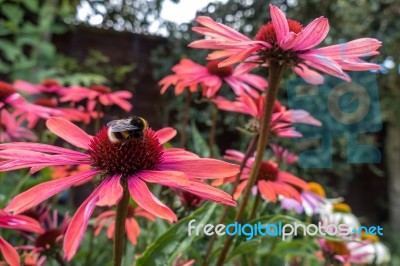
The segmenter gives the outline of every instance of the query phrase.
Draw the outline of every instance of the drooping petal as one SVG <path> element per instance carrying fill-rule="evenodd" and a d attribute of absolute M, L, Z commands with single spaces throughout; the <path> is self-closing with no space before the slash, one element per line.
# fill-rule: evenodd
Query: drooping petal
<path fill-rule="evenodd" d="M 375 55 L 380 53 L 376 51 L 383 44 L 379 40 L 371 38 L 361 38 L 352 41 L 340 44 L 325 47 L 316 49 L 309 51 L 310 53 L 319 54 L 330 57 L 335 60 L 345 60 L 349 58 L 354 58 L 370 56 Z"/>
<path fill-rule="evenodd" d="M 193 194 L 205 199 L 213 201 L 219 203 L 231 206 L 236 206 L 236 202 L 232 199 L 232 196 L 219 189 L 213 187 L 204 182 L 196 180 L 191 180 L 189 184 L 190 185 L 183 189 Z"/>
<path fill-rule="evenodd" d="M 163 144 L 167 142 L 173 138 L 174 138 L 177 133 L 176 130 L 170 127 L 166 127 L 166 128 L 161 129 L 157 131 L 156 130 L 156 134 L 161 144 Z"/>
<path fill-rule="evenodd" d="M 189 180 L 185 175 L 184 173 L 175 171 L 163 171 L 147 170 L 143 170 L 145 171 L 141 171 L 138 175 L 142 180 L 146 181 L 146 182 L 159 184 L 167 186 L 182 188 L 189 186 Z"/>
<path fill-rule="evenodd" d="M 278 7 L 271 4 L 270 5 L 270 13 L 272 21 L 275 31 L 278 43 L 282 43 L 281 42 L 289 32 L 289 29 L 288 22 L 284 13 Z"/>
<path fill-rule="evenodd" d="M 33 207 L 36 206 L 45 200 L 58 193 L 72 186 L 77 183 L 87 182 L 96 174 L 100 172 L 99 170 L 93 170 L 85 172 L 79 174 L 43 183 L 36 186 L 16 196 L 5 209 L 5 210 L 9 212 L 20 213 Z"/>
<path fill-rule="evenodd" d="M 78 209 L 75 214 L 72 218 L 70 222 L 64 238 L 64 243 L 63 247 L 64 255 L 67 261 L 71 260 L 75 254 L 83 237 L 87 227 L 90 218 L 96 206 L 97 201 L 98 201 L 100 196 L 99 194 L 101 190 L 101 184 L 81 205 Z"/>
<path fill-rule="evenodd" d="M 0 238 L 0 250 L 4 257 L 7 263 L 11 265 L 12 266 L 20 266 L 20 259 L 18 254 L 14 247 L 12 246 L 1 237 Z"/>
<path fill-rule="evenodd" d="M 100 198 L 97 203 L 97 206 L 111 206 L 115 205 L 119 202 L 122 197 L 123 193 L 123 188 L 120 183 L 121 177 L 121 175 L 114 175 L 116 176 L 109 177 L 102 181 L 102 186 L 104 186 L 103 192 Z"/>
<path fill-rule="evenodd" d="M 265 198 L 274 203 L 277 201 L 277 196 L 273 189 L 272 188 L 270 182 L 268 182 L 264 180 L 259 180 L 258 183 L 258 188 L 260 192 Z"/>
<path fill-rule="evenodd" d="M 227 163 L 219 160 L 204 158 L 195 159 L 178 161 L 164 161 L 158 165 L 158 169 L 162 170 L 166 170 L 182 172 L 186 174 L 190 178 L 202 178 L 206 179 L 211 178 L 220 178 L 232 176 L 239 172 L 239 166 L 234 164 Z"/>
<path fill-rule="evenodd" d="M 145 183 L 139 178 L 135 176 L 131 176 L 128 180 L 128 188 L 131 196 L 137 203 L 142 208 L 158 217 L 165 219 L 171 222 L 177 221 L 177 218 L 173 211 L 166 206 L 153 195 L 150 191 Z"/>
<path fill-rule="evenodd" d="M 308 83 L 311 84 L 316 85 L 323 84 L 324 80 L 324 77 L 320 74 L 317 72 L 310 69 L 305 65 L 304 64 L 300 64 L 292 69 Z"/>
<path fill-rule="evenodd" d="M 31 232 L 40 234 L 44 232 L 44 230 L 41 226 L 38 221 L 34 219 L 24 215 L 12 215 L 6 212 L 0 212 L 0 228 L 8 228 Z"/>
<path fill-rule="evenodd" d="M 337 76 L 339 75 L 343 75 L 343 72 L 339 65 L 333 60 L 327 57 L 319 55 L 311 54 L 300 54 L 299 57 L 305 60 L 305 64 L 328 74 Z"/>
<path fill-rule="evenodd" d="M 60 117 L 52 117 L 46 121 L 46 125 L 50 131 L 66 141 L 79 148 L 88 149 L 88 146 L 92 138 L 93 137 L 89 135 L 77 126 L 65 119 Z"/>
<path fill-rule="evenodd" d="M 114 177 L 109 177 L 100 184 L 84 202 L 79 208 L 71 220 L 64 238 L 64 245 L 63 249 L 64 251 L 65 257 L 68 261 L 72 259 L 76 252 L 87 228 L 90 217 L 94 210 L 96 205 L 103 206 L 108 206 L 117 204 L 121 197 L 122 197 L 122 193 L 119 182 L 120 182 L 120 176 L 112 176 Z"/>
<path fill-rule="evenodd" d="M 130 242 L 134 245 L 138 244 L 137 243 L 137 239 L 140 233 L 140 229 L 139 225 L 135 219 L 133 218 L 129 218 L 125 220 L 126 233 Z"/>

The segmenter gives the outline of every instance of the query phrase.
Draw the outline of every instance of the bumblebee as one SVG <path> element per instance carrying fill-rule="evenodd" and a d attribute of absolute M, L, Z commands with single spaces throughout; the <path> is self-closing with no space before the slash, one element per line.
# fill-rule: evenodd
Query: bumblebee
<path fill-rule="evenodd" d="M 108 129 L 108 136 L 109 140 L 113 143 L 118 143 L 124 141 L 124 142 L 129 140 L 132 138 L 138 138 L 143 139 L 143 132 L 149 127 L 147 122 L 144 118 L 135 116 L 126 119 L 114 120 L 107 123 Z"/>

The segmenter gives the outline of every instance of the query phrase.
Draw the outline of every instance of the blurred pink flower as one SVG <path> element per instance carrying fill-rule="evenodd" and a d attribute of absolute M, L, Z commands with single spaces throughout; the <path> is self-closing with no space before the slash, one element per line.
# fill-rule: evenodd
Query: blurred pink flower
<path fill-rule="evenodd" d="M 46 119 L 54 115 L 60 115 L 59 111 L 52 108 L 45 107 L 29 103 L 29 102 L 18 93 L 17 93 L 15 88 L 11 85 L 7 83 L 0 81 L 0 108 L 6 108 L 10 107 L 14 108 L 18 115 L 22 115 L 24 116 L 27 114 L 33 115 L 37 117 Z"/>
<path fill-rule="evenodd" d="M 83 122 L 87 124 L 90 122 L 91 117 L 90 113 L 85 110 L 83 110 L 80 108 L 73 108 L 59 107 L 57 101 L 54 97 L 53 99 L 39 98 L 33 102 L 34 104 L 39 106 L 48 107 L 58 111 L 59 113 L 56 117 L 61 117 L 73 122 Z M 37 123 L 38 122 L 38 118 L 35 114 L 29 113 L 28 112 L 25 116 L 28 121 L 28 124 L 30 128 L 34 127 Z"/>
<path fill-rule="evenodd" d="M 0 228 L 6 228 L 18 230 L 35 233 L 44 233 L 43 229 L 37 221 L 31 218 L 24 215 L 12 215 L 0 209 Z M 13 246 L 12 246 L 0 236 L 0 251 L 3 255 L 7 263 L 8 263 L 12 266 L 20 266 L 20 261 L 19 256 L 17 252 Z"/>
<path fill-rule="evenodd" d="M 70 218 L 68 213 L 64 215 L 63 219 L 59 224 L 59 214 L 57 210 L 51 211 L 50 207 L 42 205 L 24 212 L 23 214 L 29 217 L 36 219 L 41 225 L 44 230 L 42 233 L 37 236 L 28 235 L 26 236 L 29 241 L 29 243 L 25 245 L 17 247 L 21 250 L 29 251 L 29 255 L 32 259 L 36 259 L 36 261 L 45 264 L 48 256 L 52 257 L 57 259 L 57 256 L 60 256 L 61 251 L 61 244 L 67 229 Z"/>
<path fill-rule="evenodd" d="M 28 129 L 23 126 L 25 120 L 23 116 L 19 116 L 16 112 L 10 113 L 5 109 L 0 110 L 0 126 L 2 129 L 0 133 L 0 142 L 7 142 L 18 141 L 29 140 L 33 141 L 37 139 L 37 137 L 32 131 Z"/>
<path fill-rule="evenodd" d="M 209 61 L 206 66 L 198 64 L 189 59 L 183 59 L 176 65 L 172 69 L 175 74 L 167 76 L 160 81 L 158 85 L 162 85 L 161 91 L 162 95 L 170 85 L 175 86 L 175 94 L 178 95 L 182 93 L 187 86 L 191 92 L 196 92 L 199 85 L 202 87 L 202 92 L 204 97 L 210 98 L 214 97 L 224 82 L 229 85 L 236 94 L 239 95 L 244 91 L 252 95 L 256 93 L 254 88 L 259 90 L 264 91 L 267 86 L 267 81 L 259 76 L 247 73 L 257 66 L 256 65 L 246 64 L 241 64 L 234 68 L 232 66 L 218 67 L 219 60 Z"/>
<path fill-rule="evenodd" d="M 128 112 L 132 109 L 132 105 L 128 100 L 132 98 L 132 93 L 128 91 L 124 90 L 120 90 L 113 93 L 110 88 L 102 85 L 93 85 L 89 88 L 86 88 L 77 86 L 66 89 L 62 92 L 63 95 L 60 100 L 62 102 L 67 102 L 76 103 L 86 99 L 88 100 L 87 108 L 90 112 L 94 110 L 99 101 L 99 103 L 105 106 L 117 105 L 118 106 L 125 111 Z"/>
<path fill-rule="evenodd" d="M 272 161 L 262 161 L 257 180 L 257 187 L 262 196 L 266 199 L 272 202 L 276 203 L 279 195 L 294 199 L 301 203 L 301 200 L 299 191 L 307 188 L 307 183 L 298 177 L 295 176 L 288 172 L 280 170 L 277 163 Z M 254 162 L 255 157 L 250 157 L 247 161 L 240 178 L 241 181 L 234 193 L 233 197 L 237 200 L 247 185 L 251 169 Z M 234 161 L 240 163 L 244 160 L 244 154 L 235 150 L 227 150 L 224 159 Z M 233 176 L 222 179 L 214 180 L 211 184 L 217 186 L 228 183 L 233 183 L 237 176 Z"/>
<path fill-rule="evenodd" d="M 125 223 L 125 227 L 128 239 L 133 245 L 137 245 L 137 239 L 140 233 L 140 226 L 135 218 L 139 217 L 143 217 L 152 221 L 155 221 L 155 216 L 140 207 L 128 206 L 128 214 Z M 115 224 L 115 220 L 116 210 L 109 210 L 100 214 L 96 219 L 94 224 L 95 230 L 95 236 L 99 235 L 104 226 L 108 224 L 108 228 L 107 233 L 108 238 L 112 239 L 114 235 Z"/>
<path fill-rule="evenodd" d="M 50 96 L 55 96 L 60 95 L 61 91 L 65 89 L 58 81 L 50 79 L 49 79 L 42 81 L 40 84 L 36 85 L 30 83 L 22 80 L 16 80 L 13 84 L 13 86 L 16 90 L 24 92 L 32 95 L 41 94 L 47 94 Z"/>
<path fill-rule="evenodd" d="M 0 163 L 0 171 L 6 171 L 24 168 L 31 168 L 29 172 L 33 173 L 45 167 L 55 165 L 92 165 L 92 170 L 40 184 L 16 196 L 5 209 L 16 213 L 20 213 L 42 202 L 52 196 L 72 186 L 91 181 L 97 174 L 101 174 L 101 181 L 97 182 L 98 186 L 79 208 L 73 217 L 64 239 L 64 251 L 66 259 L 70 260 L 76 252 L 88 224 L 90 217 L 96 206 L 112 206 L 118 204 L 123 194 L 123 188 L 120 182 L 126 182 L 130 194 L 140 207 L 156 216 L 160 217 L 172 222 L 177 220 L 176 214 L 155 197 L 147 187 L 146 182 L 159 184 L 182 189 L 207 199 L 232 206 L 236 205 L 235 201 L 226 193 L 198 179 L 221 178 L 234 175 L 238 172 L 238 166 L 214 159 L 203 159 L 194 154 L 181 149 L 173 148 L 164 148 L 163 144 L 172 138 L 177 133 L 172 128 L 166 128 L 155 132 L 149 128 L 145 130 L 143 139 L 134 138 L 127 142 L 119 143 L 112 143 L 109 139 L 107 133 L 108 128 L 104 127 L 96 136 L 90 136 L 75 125 L 62 118 L 50 118 L 47 122 L 48 129 L 75 147 L 87 150 L 87 154 L 80 152 L 51 145 L 35 143 L 18 143 L 0 144 L 0 159 L 5 160 Z"/>
<path fill-rule="evenodd" d="M 317 126 L 322 126 L 321 122 L 315 118 L 305 110 L 288 110 L 277 101 L 276 100 L 271 120 L 271 130 L 277 137 L 292 138 L 302 137 L 301 133 L 297 131 L 292 127 L 292 123 L 299 123 Z M 259 124 L 265 104 L 265 98 L 260 95 L 256 97 L 252 97 L 244 93 L 241 96 L 237 97 L 235 101 L 231 101 L 219 96 L 212 100 L 217 106 L 217 107 L 222 110 L 243 113 L 252 116 L 253 120 L 248 124 L 252 127 L 250 130 L 258 131 Z"/>
<path fill-rule="evenodd" d="M 357 39 L 346 43 L 313 49 L 323 41 L 329 32 L 329 24 L 327 19 L 323 17 L 317 18 L 304 28 L 299 22 L 292 20 L 287 20 L 285 14 L 276 6 L 270 4 L 270 13 L 272 20 L 260 28 L 254 41 L 238 32 L 205 16 L 200 16 L 195 20 L 204 27 L 193 27 L 194 31 L 209 38 L 192 42 L 189 46 L 194 48 L 213 49 L 217 50 L 208 56 L 208 60 L 227 58 L 218 65 L 224 67 L 240 62 L 247 61 L 268 65 L 269 61 L 275 61 L 289 66 L 308 83 L 315 84 L 322 84 L 324 80 L 321 74 L 309 68 L 313 68 L 321 72 L 349 81 L 350 77 L 343 70 L 357 71 L 374 70 L 380 70 L 379 65 L 363 61 L 359 58 L 380 54 L 377 50 L 381 45 L 380 41 L 370 38 Z"/>
<path fill-rule="evenodd" d="M 278 161 L 280 164 L 280 162 L 284 162 L 288 164 L 292 164 L 298 161 L 298 156 L 293 153 L 290 152 L 286 149 L 279 145 L 275 144 L 272 144 L 270 145 L 274 153 L 275 157 Z"/>

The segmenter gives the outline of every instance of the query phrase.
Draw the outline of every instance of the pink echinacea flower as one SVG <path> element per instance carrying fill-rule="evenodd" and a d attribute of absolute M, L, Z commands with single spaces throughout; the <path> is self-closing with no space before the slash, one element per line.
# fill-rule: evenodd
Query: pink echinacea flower
<path fill-rule="evenodd" d="M 218 67 L 219 61 L 217 60 L 209 61 L 205 67 L 196 63 L 189 59 L 183 59 L 176 65 L 172 69 L 175 74 L 167 76 L 160 81 L 158 85 L 162 85 L 161 91 L 162 95 L 170 85 L 175 86 L 175 94 L 178 95 L 182 93 L 186 87 L 189 87 L 190 92 L 196 92 L 199 85 L 202 87 L 202 93 L 204 97 L 213 98 L 224 83 L 228 84 L 237 95 L 241 95 L 243 91 L 244 91 L 252 95 L 257 94 L 254 88 L 263 92 L 267 86 L 267 81 L 259 76 L 247 73 L 257 65 L 245 64 L 241 64 L 234 68 L 232 66 Z"/>
<path fill-rule="evenodd" d="M 359 58 L 380 54 L 377 50 L 381 45 L 381 41 L 371 38 L 363 38 L 340 44 L 315 49 L 327 36 L 329 29 L 328 19 L 321 17 L 317 18 L 304 28 L 299 22 L 287 19 L 284 13 L 276 6 L 270 4 L 270 13 L 272 21 L 261 27 L 253 40 L 236 31 L 205 16 L 200 16 L 195 20 L 203 27 L 193 27 L 194 31 L 207 37 L 209 39 L 195 41 L 190 44 L 191 48 L 213 49 L 218 50 L 208 55 L 209 60 L 221 59 L 225 58 L 218 66 L 225 67 L 237 63 L 246 61 L 263 65 L 268 65 L 271 60 L 290 67 L 307 82 L 313 84 L 322 84 L 325 80 L 319 72 L 325 73 L 350 82 L 350 78 L 344 70 L 354 71 L 379 70 L 379 65 L 366 62 Z"/>
<path fill-rule="evenodd" d="M 178 148 L 164 148 L 162 144 L 169 141 L 177 132 L 170 128 L 165 128 L 156 132 L 149 128 L 144 131 L 143 139 L 133 138 L 126 142 L 114 143 L 109 140 L 107 133 L 107 125 L 94 136 L 90 136 L 75 125 L 62 118 L 50 118 L 46 123 L 49 130 L 74 146 L 87 151 L 87 153 L 80 152 L 47 144 L 17 142 L 17 143 L 0 144 L 0 158 L 4 160 L 0 164 L 0 171 L 6 171 L 24 168 L 30 168 L 31 174 L 47 166 L 62 165 L 91 165 L 91 170 L 40 184 L 16 196 L 5 209 L 10 212 L 19 213 L 39 204 L 54 195 L 72 186 L 91 181 L 97 174 L 101 175 L 97 186 L 92 193 L 81 205 L 76 212 L 71 221 L 64 238 L 64 252 L 67 260 L 71 260 L 77 250 L 88 224 L 90 217 L 96 206 L 112 206 L 118 204 L 123 195 L 124 187 L 129 190 L 130 195 L 140 207 L 154 215 L 172 222 L 178 219 L 171 209 L 165 205 L 151 193 L 146 183 L 153 183 L 181 189 L 210 200 L 235 207 L 235 202 L 230 195 L 205 183 L 200 179 L 223 178 L 235 175 L 238 171 L 238 166 L 214 159 L 203 159 L 194 154 Z"/>

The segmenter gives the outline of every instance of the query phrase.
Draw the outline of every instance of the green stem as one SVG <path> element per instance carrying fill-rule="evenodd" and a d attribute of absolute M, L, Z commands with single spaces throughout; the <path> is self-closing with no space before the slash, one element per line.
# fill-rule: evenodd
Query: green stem
<path fill-rule="evenodd" d="M 56 261 L 57 261 L 60 266 L 66 266 L 66 264 L 61 255 L 57 252 L 55 255 L 55 257 L 54 257 Z"/>
<path fill-rule="evenodd" d="M 210 131 L 209 142 L 209 150 L 210 158 L 213 158 L 214 156 L 214 146 L 216 134 L 217 121 L 218 115 L 218 110 L 215 104 L 213 102 L 212 104 L 212 115 L 211 113 L 212 119 L 212 123 Z"/>
<path fill-rule="evenodd" d="M 186 95 L 186 99 L 184 112 L 184 116 L 182 121 L 181 130 L 181 135 L 180 146 L 183 148 L 185 148 L 186 144 L 187 134 L 187 127 L 189 120 L 190 108 L 191 98 L 191 94 L 190 90 L 187 90 Z"/>
<path fill-rule="evenodd" d="M 250 141 L 250 143 L 246 150 L 243 160 L 241 163 L 240 167 L 239 172 L 236 176 L 235 180 L 232 187 L 231 193 L 232 197 L 234 193 L 235 192 L 237 187 L 240 182 L 240 178 L 248 160 L 254 152 L 255 150 L 258 137 L 258 135 L 254 135 Z M 216 235 L 213 235 L 209 242 L 204 260 L 202 265 L 204 266 L 208 265 L 208 261 L 210 258 L 213 247 L 216 240 Z M 226 205 L 221 216 L 217 224 L 223 224 L 227 216 L 228 212 L 231 207 Z"/>
<path fill-rule="evenodd" d="M 245 210 L 250 196 L 252 187 L 255 185 L 263 157 L 265 148 L 267 144 L 268 137 L 270 129 L 270 124 L 275 101 L 279 87 L 280 80 L 281 80 L 284 68 L 284 65 L 280 65 L 279 63 L 274 61 L 270 61 L 269 68 L 269 85 L 267 91 L 263 113 L 261 121 L 261 126 L 259 134 L 259 138 L 256 151 L 256 156 L 252 168 L 251 174 L 249 178 L 248 183 L 244 191 L 241 202 L 239 206 L 238 211 L 234 220 L 240 223 L 242 219 Z M 218 260 L 216 265 L 221 266 L 223 265 L 231 245 L 232 245 L 235 236 L 229 236 L 226 241 L 221 252 Z"/>
<path fill-rule="evenodd" d="M 125 222 L 127 215 L 128 211 L 129 197 L 129 192 L 127 188 L 124 188 L 123 196 L 117 206 L 115 224 L 114 236 L 113 263 L 114 266 L 120 266 L 122 261 L 124 251 L 125 233 Z"/>
<path fill-rule="evenodd" d="M 250 221 L 254 219 L 258 209 L 258 206 L 261 200 L 261 196 L 259 191 L 257 191 L 257 193 L 256 198 L 254 202 L 252 211 L 250 215 L 249 220 Z"/>

